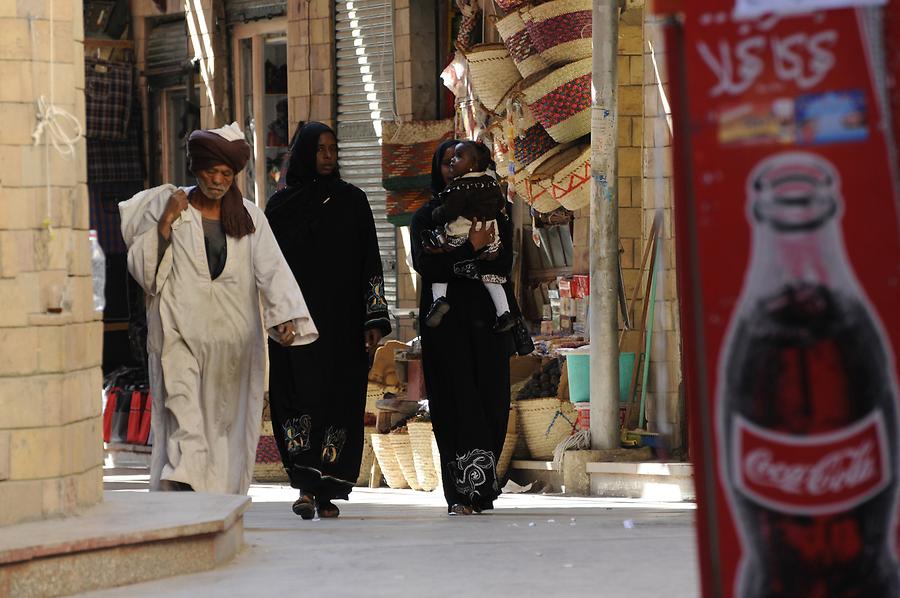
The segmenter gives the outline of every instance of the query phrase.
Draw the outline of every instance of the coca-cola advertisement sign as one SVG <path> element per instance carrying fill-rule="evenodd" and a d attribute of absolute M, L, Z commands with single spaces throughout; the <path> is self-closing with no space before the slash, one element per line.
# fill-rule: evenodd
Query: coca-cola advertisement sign
<path fill-rule="evenodd" d="M 900 343 L 900 226 L 886 103 L 875 78 L 879 46 L 876 9 L 842 9 L 740 20 L 714 0 L 694 0 L 667 37 L 675 132 L 676 226 L 685 375 L 699 511 L 698 528 L 704 597 L 815 597 L 900 596 L 898 556 L 898 351 Z"/>
<path fill-rule="evenodd" d="M 780 512 L 801 515 L 822 515 L 842 512 L 862 504 L 886 488 L 890 483 L 894 474 L 888 466 L 891 462 L 883 415 L 874 411 L 870 416 L 848 427 L 829 434 L 802 436 L 773 432 L 736 415 L 734 424 L 736 432 L 733 469 L 736 473 L 735 484 L 738 490 L 750 500 Z"/>

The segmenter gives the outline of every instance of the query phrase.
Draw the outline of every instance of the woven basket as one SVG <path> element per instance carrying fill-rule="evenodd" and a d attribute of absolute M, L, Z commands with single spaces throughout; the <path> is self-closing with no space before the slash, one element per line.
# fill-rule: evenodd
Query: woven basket
<path fill-rule="evenodd" d="M 402 474 L 410 488 L 414 490 L 421 490 L 422 488 L 418 482 L 413 455 L 411 441 L 409 434 L 390 434 L 389 437 L 394 449 L 395 455 L 400 467 Z"/>
<path fill-rule="evenodd" d="M 495 0 L 496 5 L 505 12 L 508 12 L 514 10 L 527 4 L 527 0 Z"/>
<path fill-rule="evenodd" d="M 367 387 L 365 411 L 369 413 L 377 413 L 376 402 L 380 400 L 384 397 L 385 387 L 381 384 L 374 382 L 368 382 Z"/>
<path fill-rule="evenodd" d="M 532 44 L 544 62 L 549 65 L 561 65 L 592 57 L 592 0 L 553 0 L 553 1 L 526 9 L 522 17 Z"/>
<path fill-rule="evenodd" d="M 273 433 L 272 421 L 263 421 L 256 451 L 253 477 L 255 481 L 264 483 L 287 482 L 289 478 L 282 462 Z"/>
<path fill-rule="evenodd" d="M 415 212 L 425 204 L 430 197 L 427 191 L 423 188 L 418 190 L 398 191 L 388 191 L 386 197 L 387 220 L 395 226 L 408 226 Z"/>
<path fill-rule="evenodd" d="M 395 489 L 400 489 L 409 487 L 401 469 L 395 453 L 394 447 L 389 435 L 385 434 L 372 434 L 370 438 L 375 456 L 377 459 L 383 475 L 388 486 Z"/>
<path fill-rule="evenodd" d="M 504 124 L 502 121 L 493 123 L 488 129 L 488 134 L 491 140 L 491 150 L 493 159 L 496 165 L 496 171 L 499 177 L 504 178 L 515 174 L 515 166 L 512 159 L 512 148 L 505 132 Z"/>
<path fill-rule="evenodd" d="M 469 79 L 472 85 L 474 92 L 482 104 L 488 111 L 498 113 L 505 110 L 504 100 L 510 91 L 522 78 L 506 47 L 502 44 L 479 44 L 466 54 L 469 70 Z"/>
<path fill-rule="evenodd" d="M 374 451 L 372 446 L 371 437 L 376 430 L 375 426 L 368 426 L 364 428 L 364 440 L 362 456 L 359 475 L 355 486 L 368 486 L 375 457 Z"/>
<path fill-rule="evenodd" d="M 531 39 L 530 35 L 521 11 L 517 10 L 497 21 L 496 27 L 521 75 L 525 78 L 549 67 L 542 57 Z"/>
<path fill-rule="evenodd" d="M 415 470 L 419 486 L 425 491 L 432 491 L 439 485 L 440 481 L 435 466 L 432 449 L 434 438 L 431 422 L 409 422 L 407 426 L 411 444 Z"/>
<path fill-rule="evenodd" d="M 399 122 L 385 121 L 382 125 L 382 167 L 383 173 L 382 186 L 389 191 L 421 191 L 429 186 L 432 158 L 440 143 L 452 137 L 454 126 L 452 118 L 447 120 Z"/>
<path fill-rule="evenodd" d="M 516 194 L 532 207 L 536 211 L 542 213 L 552 212 L 560 208 L 561 204 L 555 200 L 552 194 L 535 185 L 536 182 L 529 178 L 526 172 L 516 176 L 515 185 Z"/>
<path fill-rule="evenodd" d="M 577 418 L 577 410 L 570 402 L 561 400 L 555 397 L 545 398 L 525 399 L 517 402 L 517 408 L 519 428 L 525 436 L 526 443 L 533 459 L 551 459 L 554 451 L 558 444 L 573 433 L 575 422 Z"/>
<path fill-rule="evenodd" d="M 590 133 L 591 84 L 592 60 L 588 58 L 557 69 L 536 81 L 525 85 L 523 92 L 526 101 L 536 118 L 544 127 L 552 138 L 561 143 L 573 141 Z"/>
<path fill-rule="evenodd" d="M 504 444 L 497 465 L 497 472 L 498 478 L 503 478 L 507 472 L 517 445 L 518 439 L 518 435 L 508 433 L 505 437 Z"/>
<path fill-rule="evenodd" d="M 524 175 L 516 180 L 516 192 L 538 212 L 545 213 L 553 211 L 550 207 L 561 205 L 572 212 L 588 205 L 590 201 L 590 157 L 591 151 L 589 145 L 577 146 L 574 153 L 566 152 L 565 156 L 573 156 L 565 166 L 561 168 L 549 178 L 542 178 Z"/>

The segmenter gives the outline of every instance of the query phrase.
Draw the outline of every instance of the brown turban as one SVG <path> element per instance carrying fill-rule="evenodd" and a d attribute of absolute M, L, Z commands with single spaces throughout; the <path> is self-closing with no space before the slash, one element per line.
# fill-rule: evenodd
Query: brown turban
<path fill-rule="evenodd" d="M 231 126 L 235 129 L 225 128 L 216 131 L 200 130 L 192 132 L 188 140 L 188 154 L 191 171 L 195 174 L 199 171 L 222 165 L 229 166 L 236 176 L 245 166 L 250 157 L 250 147 L 244 139 L 232 134 L 239 129 L 235 125 Z M 222 199 L 221 220 L 225 234 L 235 238 L 240 238 L 255 231 L 252 219 L 243 204 L 243 197 L 237 185 L 237 176 Z M 218 132 L 226 129 L 232 139 L 230 140 Z"/>

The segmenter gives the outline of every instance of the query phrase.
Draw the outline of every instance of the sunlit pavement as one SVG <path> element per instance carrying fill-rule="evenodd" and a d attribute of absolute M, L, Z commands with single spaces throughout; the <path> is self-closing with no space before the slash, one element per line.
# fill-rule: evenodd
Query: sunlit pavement
<path fill-rule="evenodd" d="M 160 580 L 88 595 L 95 596 L 266 596 L 275 595 L 312 597 L 349 596 L 557 597 L 565 594 L 626 597 L 696 597 L 698 592 L 693 504 L 526 494 L 502 495 L 491 514 L 448 518 L 441 494 L 401 490 L 356 488 L 349 502 L 337 502 L 343 513 L 339 519 L 302 521 L 290 511 L 297 492 L 282 485 L 254 485 L 250 492 L 254 504 L 245 516 L 245 550 L 230 564 L 210 572 Z M 145 470 L 107 470 L 107 490 L 145 491 L 148 485 Z"/>

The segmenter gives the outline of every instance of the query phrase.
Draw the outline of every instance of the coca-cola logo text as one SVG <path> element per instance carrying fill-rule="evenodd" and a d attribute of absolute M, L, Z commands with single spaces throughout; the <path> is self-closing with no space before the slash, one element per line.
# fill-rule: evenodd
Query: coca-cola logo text
<path fill-rule="evenodd" d="M 794 513 L 815 514 L 845 510 L 868 499 L 887 485 L 892 477 L 882 414 L 878 411 L 849 428 L 834 433 L 809 436 L 795 436 L 769 431 L 754 425 L 739 416 L 735 418 L 736 445 L 734 453 L 735 484 L 748 498 L 777 510 Z"/>

